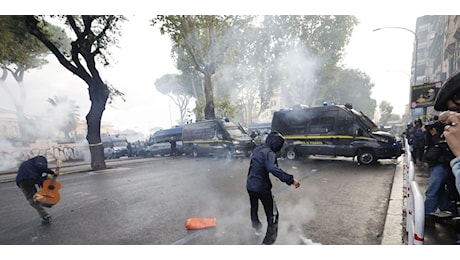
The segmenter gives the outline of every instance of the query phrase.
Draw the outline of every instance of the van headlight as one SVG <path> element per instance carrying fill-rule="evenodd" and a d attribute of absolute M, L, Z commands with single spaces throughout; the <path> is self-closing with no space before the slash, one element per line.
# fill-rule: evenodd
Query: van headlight
<path fill-rule="evenodd" d="M 402 146 L 402 145 L 401 141 L 396 141 L 398 142 L 393 142 L 392 145 L 393 148 L 398 148 Z"/>
<path fill-rule="evenodd" d="M 236 141 L 234 140 L 231 142 L 235 145 L 239 145 L 240 143 L 240 141 Z"/>

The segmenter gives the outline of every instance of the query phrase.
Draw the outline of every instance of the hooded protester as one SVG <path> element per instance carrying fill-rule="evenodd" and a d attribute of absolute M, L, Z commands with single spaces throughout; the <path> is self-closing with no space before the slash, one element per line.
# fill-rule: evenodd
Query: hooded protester
<path fill-rule="evenodd" d="M 56 173 L 48 167 L 47 160 L 44 156 L 36 156 L 25 161 L 20 165 L 16 178 L 16 183 L 23 193 L 26 199 L 29 203 L 38 213 L 41 218 L 42 223 L 46 224 L 50 223 L 51 217 L 46 211 L 41 203 L 34 200 L 33 197 L 37 191 L 36 184 L 38 187 L 42 187 L 44 181 L 48 178 L 48 174 L 52 174 L 55 175 Z"/>
<path fill-rule="evenodd" d="M 269 245 L 273 244 L 276 240 L 278 231 L 278 221 L 279 215 L 271 189 L 272 185 L 269 174 L 270 173 L 288 185 L 294 185 L 297 189 L 300 185 L 299 181 L 295 179 L 293 175 L 289 174 L 278 167 L 276 153 L 280 151 L 284 144 L 285 140 L 283 136 L 277 132 L 272 132 L 266 137 L 265 144 L 256 147 L 253 152 L 248 173 L 246 187 L 250 198 L 251 216 L 252 227 L 256 229 L 256 235 L 262 235 L 262 225 L 258 216 L 259 199 L 262 202 L 267 220 L 267 229 L 265 237 L 262 244 Z"/>

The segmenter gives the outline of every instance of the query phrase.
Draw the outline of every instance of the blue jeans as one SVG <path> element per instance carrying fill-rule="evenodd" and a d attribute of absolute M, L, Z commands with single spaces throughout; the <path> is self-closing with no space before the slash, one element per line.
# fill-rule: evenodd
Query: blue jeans
<path fill-rule="evenodd" d="M 447 191 L 445 186 L 448 178 L 449 171 L 448 167 L 441 164 L 436 164 L 438 165 L 431 166 L 430 169 L 431 174 L 430 177 L 425 194 L 425 217 L 435 212 L 438 208 L 442 211 L 448 211 L 450 208 L 450 203 L 449 194 Z"/>

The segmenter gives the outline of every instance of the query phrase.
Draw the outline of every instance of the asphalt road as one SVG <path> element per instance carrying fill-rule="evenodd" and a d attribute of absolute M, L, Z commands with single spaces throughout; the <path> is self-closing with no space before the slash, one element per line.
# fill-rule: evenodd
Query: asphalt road
<path fill-rule="evenodd" d="M 245 179 L 249 163 L 248 159 L 227 160 L 223 159 L 178 157 L 174 158 L 158 158 L 113 164 L 109 169 L 98 171 L 85 170 L 60 176 L 58 180 L 62 185 L 60 191 L 61 201 L 49 210 L 54 222 L 48 226 L 41 225 L 37 214 L 27 203 L 19 189 L 12 182 L 0 183 L 0 199 L 3 206 L 0 210 L 0 245 L 7 245 L 255 245 L 261 243 L 262 238 L 254 236 L 249 217 L 249 201 L 245 186 Z M 276 245 L 303 245 L 310 244 L 333 245 L 380 245 L 395 168 L 395 160 L 383 160 L 375 166 L 359 166 L 349 158 L 313 158 L 306 161 L 280 161 L 280 166 L 301 181 L 301 187 L 296 189 L 273 178 L 273 190 L 280 214 L 279 233 Z M 211 217 L 217 219 L 217 227 L 198 230 L 187 230 L 184 226 L 186 219 L 195 217 Z M 260 210 L 260 218 L 265 225 L 264 212 Z"/>

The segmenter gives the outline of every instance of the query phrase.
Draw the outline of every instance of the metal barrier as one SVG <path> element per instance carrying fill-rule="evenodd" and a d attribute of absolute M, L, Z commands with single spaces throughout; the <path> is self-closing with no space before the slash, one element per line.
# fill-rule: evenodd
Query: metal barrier
<path fill-rule="evenodd" d="M 407 190 L 406 197 L 407 201 L 406 216 L 406 230 L 408 233 L 408 245 L 423 245 L 424 239 L 424 228 L 425 218 L 424 199 L 423 195 L 420 190 L 418 184 L 414 181 L 415 169 L 410 150 L 406 139 L 406 146 L 405 153 L 406 159 L 404 168 L 405 170 L 407 180 L 406 183 Z"/>

